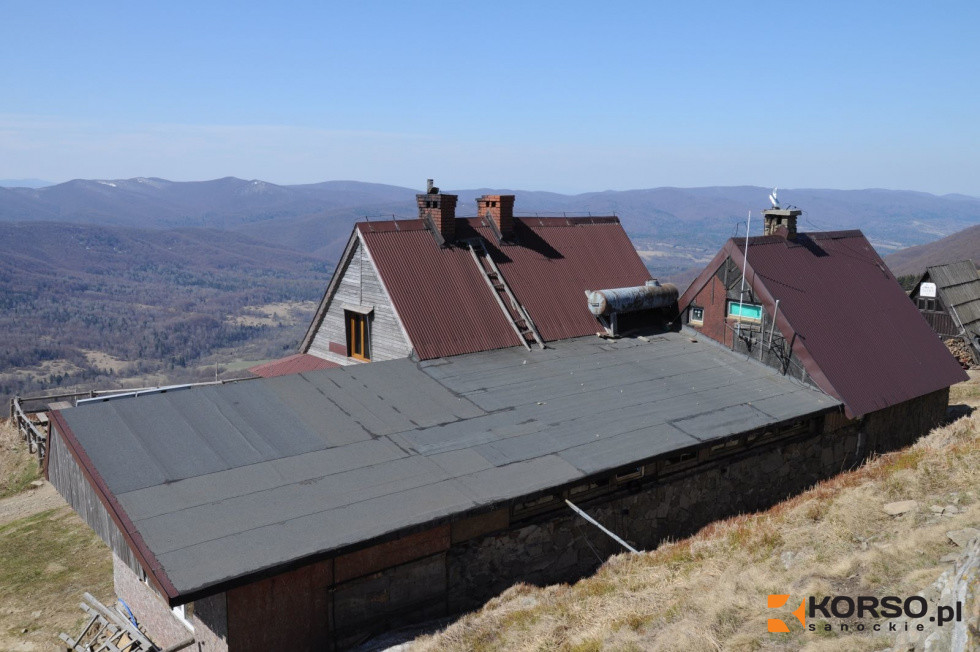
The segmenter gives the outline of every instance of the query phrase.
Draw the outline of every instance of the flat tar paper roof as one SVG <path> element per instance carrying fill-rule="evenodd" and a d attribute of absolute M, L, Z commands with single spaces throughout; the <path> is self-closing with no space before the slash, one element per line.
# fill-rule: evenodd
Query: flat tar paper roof
<path fill-rule="evenodd" d="M 521 497 L 702 442 L 840 406 L 836 400 L 711 343 L 695 343 L 683 334 L 669 333 L 648 338 L 607 341 L 592 337 L 557 342 L 542 352 L 515 348 L 415 363 L 408 359 L 346 367 L 87 404 L 63 411 L 60 415 L 157 561 L 178 595 L 202 595 L 227 581 L 377 539 L 391 533 Z"/>

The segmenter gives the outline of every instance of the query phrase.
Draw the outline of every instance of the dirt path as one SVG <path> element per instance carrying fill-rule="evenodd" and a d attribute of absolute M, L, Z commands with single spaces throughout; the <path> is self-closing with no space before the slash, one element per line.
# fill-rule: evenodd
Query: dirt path
<path fill-rule="evenodd" d="M 44 481 L 43 485 L 38 488 L 25 491 L 11 497 L 0 500 L 0 526 L 47 510 L 68 505 L 49 482 Z"/>

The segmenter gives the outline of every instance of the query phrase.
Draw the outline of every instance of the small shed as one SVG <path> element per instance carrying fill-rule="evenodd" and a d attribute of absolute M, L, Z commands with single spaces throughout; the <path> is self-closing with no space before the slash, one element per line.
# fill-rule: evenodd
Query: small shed
<path fill-rule="evenodd" d="M 980 277 L 973 262 L 968 259 L 929 267 L 913 288 L 910 297 L 933 330 L 943 337 L 961 339 L 969 346 L 975 362 L 980 362 Z"/>

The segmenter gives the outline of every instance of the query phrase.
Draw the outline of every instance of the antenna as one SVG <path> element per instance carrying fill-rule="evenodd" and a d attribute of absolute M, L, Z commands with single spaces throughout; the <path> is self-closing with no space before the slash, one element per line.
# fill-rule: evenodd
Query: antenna
<path fill-rule="evenodd" d="M 739 319 L 736 326 L 736 331 L 739 336 L 741 335 L 741 325 L 744 313 L 743 308 L 744 299 L 748 249 L 749 245 L 749 240 L 751 220 L 751 211 L 749 211 L 748 216 L 743 259 L 743 264 L 740 295 L 739 302 Z M 771 195 L 770 199 L 774 198 Z"/>
<path fill-rule="evenodd" d="M 778 198 L 778 188 L 774 187 L 772 192 L 769 196 L 770 201 L 773 209 L 780 209 Z"/>

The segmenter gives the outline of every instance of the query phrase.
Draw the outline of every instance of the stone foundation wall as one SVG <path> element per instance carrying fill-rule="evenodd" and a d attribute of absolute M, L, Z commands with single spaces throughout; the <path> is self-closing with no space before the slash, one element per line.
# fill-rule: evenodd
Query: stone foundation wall
<path fill-rule="evenodd" d="M 792 441 L 763 444 L 714 461 L 702 462 L 694 467 L 631 487 L 626 495 L 576 504 L 637 549 L 654 549 L 662 540 L 684 538 L 717 519 L 763 509 L 801 491 L 855 463 L 859 435 L 845 428 L 843 432 L 806 433 Z M 539 585 L 563 581 L 571 581 L 593 573 L 609 555 L 625 551 L 622 547 L 563 505 L 564 509 L 540 516 L 541 520 L 504 532 L 470 541 L 450 549 L 450 607 L 453 612 L 473 609 L 519 580 Z"/>
<path fill-rule="evenodd" d="M 728 516 L 762 510 L 866 460 L 869 456 L 905 447 L 943 421 L 949 390 L 942 390 L 852 421 L 833 414 L 803 428 L 807 431 L 790 439 L 751 446 L 715 460 L 700 462 L 691 468 L 632 486 L 633 494 L 579 503 L 590 515 L 638 549 L 653 549 L 663 540 L 687 537 L 711 522 Z M 451 612 L 471 610 L 518 581 L 541 585 L 574 580 L 593 573 L 605 558 L 624 549 L 565 507 L 526 524 L 513 523 L 508 530 L 453 545 L 449 552 L 449 608 Z"/>
<path fill-rule="evenodd" d="M 196 644 L 184 649 L 200 652 L 227 651 L 227 621 L 225 597 L 223 593 L 194 602 L 189 622 L 195 627 L 193 631 L 178 620 L 162 597 L 151 587 L 139 579 L 138 575 L 124 562 L 114 555 L 113 563 L 115 592 L 130 608 L 144 632 L 160 649 L 194 638 Z"/>

